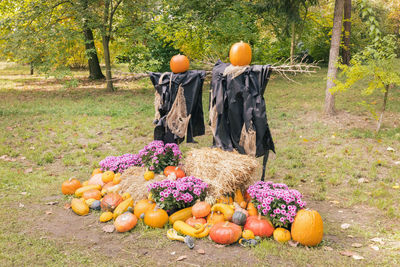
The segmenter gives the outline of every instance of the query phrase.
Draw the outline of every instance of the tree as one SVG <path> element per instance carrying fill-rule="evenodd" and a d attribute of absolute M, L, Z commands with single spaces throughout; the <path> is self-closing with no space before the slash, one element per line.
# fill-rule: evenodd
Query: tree
<path fill-rule="evenodd" d="M 351 26 L 351 19 L 352 1 L 350 0 L 345 0 L 344 5 L 344 14 L 343 25 L 344 29 L 343 36 L 342 60 L 344 64 L 349 65 L 350 63 L 351 55 L 350 50 L 350 46 Z"/>
<path fill-rule="evenodd" d="M 325 114 L 329 115 L 333 115 L 335 112 L 335 100 L 334 96 L 331 91 L 331 88 L 335 86 L 334 80 L 336 79 L 337 75 L 337 66 L 336 66 L 339 53 L 341 32 L 342 26 L 342 21 L 344 4 L 344 0 L 335 0 L 335 5 L 333 25 L 332 31 L 331 44 L 329 56 L 328 70 L 327 75 L 327 82 L 325 94 Z"/>

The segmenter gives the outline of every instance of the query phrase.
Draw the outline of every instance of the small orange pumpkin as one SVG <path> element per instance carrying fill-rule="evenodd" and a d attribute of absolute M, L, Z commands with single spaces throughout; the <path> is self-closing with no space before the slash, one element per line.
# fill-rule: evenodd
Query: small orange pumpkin
<path fill-rule="evenodd" d="M 206 219 L 202 218 L 197 218 L 193 216 L 193 217 L 187 219 L 185 222 L 186 223 L 191 226 L 194 227 L 197 225 L 195 224 L 205 224 L 207 223 Z"/>
<path fill-rule="evenodd" d="M 156 204 L 151 201 L 147 199 L 143 199 L 143 200 L 138 201 L 134 207 L 134 212 L 135 216 L 139 218 L 139 219 L 143 219 L 144 215 L 147 211 L 152 209 L 154 208 Z"/>
<path fill-rule="evenodd" d="M 113 171 L 107 171 L 103 173 L 102 174 L 102 180 L 104 183 L 108 183 L 113 181 L 115 175 Z"/>
<path fill-rule="evenodd" d="M 70 179 L 63 182 L 62 185 L 61 190 L 64 195 L 73 195 L 77 189 L 81 187 L 82 186 L 79 180 L 78 180 L 74 178 L 70 178 Z"/>
<path fill-rule="evenodd" d="M 284 243 L 289 241 L 290 239 L 291 241 L 291 236 L 290 232 L 286 229 L 282 228 L 276 228 L 273 233 L 273 236 L 276 241 L 280 243 Z"/>
<path fill-rule="evenodd" d="M 100 200 L 102 195 L 100 191 L 96 189 L 91 189 L 86 191 L 84 191 L 82 196 L 85 200 L 90 199 Z"/>
<path fill-rule="evenodd" d="M 236 43 L 231 46 L 229 54 L 229 58 L 232 65 L 237 66 L 242 66 L 249 65 L 251 62 L 252 57 L 252 53 L 250 45 L 242 41 L 237 43 Z"/>
<path fill-rule="evenodd" d="M 147 211 L 146 212 L 144 216 L 144 223 L 149 226 L 155 228 L 163 228 L 164 226 L 168 221 L 168 215 L 166 211 L 162 209 L 159 209 L 157 206 Z"/>
<path fill-rule="evenodd" d="M 178 167 L 174 166 L 167 166 L 164 170 L 164 175 L 167 176 L 167 177 L 171 175 L 175 175 L 176 179 L 179 179 L 185 177 L 185 174 L 183 170 Z"/>
<path fill-rule="evenodd" d="M 121 232 L 126 232 L 132 229 L 136 226 L 137 222 L 137 217 L 133 214 L 129 212 L 126 212 L 122 214 L 115 219 L 114 224 L 116 231 Z"/>
<path fill-rule="evenodd" d="M 207 223 L 211 225 L 221 222 L 224 222 L 225 220 L 224 215 L 222 213 L 216 212 L 211 212 L 207 217 Z"/>
<path fill-rule="evenodd" d="M 204 201 L 199 201 L 201 202 L 197 202 L 192 208 L 192 212 L 193 216 L 197 217 L 198 218 L 205 217 L 210 214 L 211 210 L 211 205 Z"/>
<path fill-rule="evenodd" d="M 322 240 L 323 236 L 323 223 L 322 219 L 320 215 L 317 211 L 313 210 L 301 209 L 297 214 L 292 224 L 291 229 L 292 239 L 298 242 L 303 245 L 308 246 L 315 246 L 319 244 Z"/>
<path fill-rule="evenodd" d="M 188 58 L 184 55 L 182 55 L 178 54 L 178 55 L 173 56 L 170 61 L 170 67 L 172 72 L 177 73 L 181 73 L 186 72 L 189 68 L 189 62 Z"/>
<path fill-rule="evenodd" d="M 91 176 L 95 176 L 94 175 L 102 173 L 102 172 L 101 168 L 96 168 L 98 169 L 94 169 Z"/>

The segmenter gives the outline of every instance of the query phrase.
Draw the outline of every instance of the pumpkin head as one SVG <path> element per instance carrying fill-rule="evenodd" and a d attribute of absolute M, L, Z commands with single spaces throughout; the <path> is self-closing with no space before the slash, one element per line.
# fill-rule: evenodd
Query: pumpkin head
<path fill-rule="evenodd" d="M 273 233 L 273 236 L 276 241 L 282 243 L 284 243 L 290 240 L 291 240 L 291 236 L 290 232 L 286 229 L 282 228 L 276 228 Z"/>
<path fill-rule="evenodd" d="M 122 179 L 121 178 L 121 173 L 116 173 L 114 177 L 112 182 L 114 183 L 112 184 L 116 184 L 115 185 L 120 183 Z"/>
<path fill-rule="evenodd" d="M 178 54 L 178 55 L 173 56 L 170 61 L 170 65 L 171 71 L 175 73 L 179 73 L 186 72 L 189 68 L 189 62 L 188 58 L 184 55 L 182 55 Z"/>
<path fill-rule="evenodd" d="M 185 174 L 183 170 L 178 167 L 172 166 L 167 166 L 164 170 L 164 175 L 168 177 L 171 175 L 174 175 L 176 179 L 179 179 L 185 177 Z"/>
<path fill-rule="evenodd" d="M 157 207 L 154 207 L 154 208 L 147 211 L 144 216 L 144 223 L 149 226 L 155 228 L 163 228 L 164 226 L 168 221 L 168 215 L 166 211 Z"/>
<path fill-rule="evenodd" d="M 262 237 L 269 237 L 273 234 L 274 228 L 272 224 L 269 220 L 258 215 L 258 216 L 249 216 L 244 227 L 245 230 L 251 230 L 254 234 L 254 235 Z"/>
<path fill-rule="evenodd" d="M 108 183 L 113 181 L 115 175 L 113 171 L 107 171 L 103 173 L 102 174 L 102 180 L 104 183 Z"/>
<path fill-rule="evenodd" d="M 121 196 L 117 193 L 110 193 L 106 195 L 102 198 L 101 205 L 102 210 L 107 211 L 113 211 L 123 200 Z"/>
<path fill-rule="evenodd" d="M 257 210 L 252 202 L 249 202 L 247 208 L 247 210 L 249 214 L 249 216 L 254 216 L 258 215 L 258 210 Z"/>
<path fill-rule="evenodd" d="M 231 221 L 236 224 L 242 226 L 246 223 L 247 218 L 246 214 L 239 210 L 236 210 L 233 215 Z"/>
<path fill-rule="evenodd" d="M 207 223 L 211 225 L 212 225 L 216 224 L 220 222 L 225 222 L 225 219 L 223 214 L 218 212 L 211 212 L 207 217 Z"/>
<path fill-rule="evenodd" d="M 144 214 L 149 210 L 154 208 L 156 204 L 151 201 L 147 199 L 143 199 L 143 200 L 138 201 L 136 205 L 134 207 L 134 212 L 135 216 L 139 218 L 139 219 L 143 219 Z"/>
<path fill-rule="evenodd" d="M 126 212 L 122 214 L 115 219 L 114 224 L 116 231 L 121 232 L 125 232 L 130 230 L 136 226 L 137 222 L 137 217 L 133 214 L 129 212 Z"/>
<path fill-rule="evenodd" d="M 96 174 L 89 179 L 88 184 L 89 185 L 100 185 L 101 187 L 105 184 L 104 183 L 102 180 L 102 174 L 100 173 L 98 174 Z"/>
<path fill-rule="evenodd" d="M 232 65 L 237 66 L 242 66 L 249 65 L 251 62 L 252 57 L 252 53 L 250 45 L 241 41 L 241 42 L 233 44 L 230 49 L 229 56 L 230 61 Z"/>
<path fill-rule="evenodd" d="M 210 204 L 204 201 L 199 201 L 201 202 L 197 202 L 192 208 L 192 212 L 193 216 L 197 217 L 198 218 L 205 217 L 210 214 L 211 208 Z"/>
<path fill-rule="evenodd" d="M 70 179 L 63 182 L 62 185 L 61 190 L 64 195 L 71 195 L 75 193 L 76 189 L 80 188 L 82 186 L 79 180 L 78 180 L 74 178 L 70 178 Z"/>
<path fill-rule="evenodd" d="M 193 217 L 188 218 L 185 222 L 186 223 L 191 226 L 194 227 L 197 225 L 195 224 L 205 224 L 207 223 L 206 219 L 202 218 L 197 218 L 193 216 Z"/>
<path fill-rule="evenodd" d="M 95 169 L 94 169 L 91 176 L 95 176 L 94 175 L 102 173 L 102 170 L 99 168 Z"/>
<path fill-rule="evenodd" d="M 297 214 L 292 224 L 291 229 L 292 239 L 298 242 L 303 245 L 308 246 L 315 246 L 319 244 L 322 240 L 323 236 L 323 222 L 321 217 L 319 213 L 315 210 L 311 210 L 301 209 Z"/>
<path fill-rule="evenodd" d="M 96 189 L 91 189 L 89 190 L 88 190 L 82 193 L 84 194 L 81 196 L 85 199 L 89 199 L 100 200 L 102 195 L 100 191 Z"/>
<path fill-rule="evenodd" d="M 227 222 L 221 222 L 212 226 L 212 227 L 209 234 L 210 238 L 215 242 L 221 244 L 231 244 L 237 241 L 240 237 L 242 232 L 241 227 L 233 223 Z"/>

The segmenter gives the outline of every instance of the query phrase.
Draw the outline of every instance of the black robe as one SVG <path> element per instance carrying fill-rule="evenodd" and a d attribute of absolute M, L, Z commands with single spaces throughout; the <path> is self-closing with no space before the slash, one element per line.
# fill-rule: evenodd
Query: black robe
<path fill-rule="evenodd" d="M 163 73 L 150 72 L 150 78 L 155 88 L 161 97 L 161 104 L 158 108 L 160 115 L 160 119 L 155 121 L 154 140 L 161 140 L 167 143 L 181 143 L 184 139 L 173 134 L 167 127 L 166 120 L 167 115 L 170 110 L 178 92 L 179 85 L 183 86 L 186 105 L 187 113 L 191 115 L 188 126 L 186 138 L 188 143 L 194 142 L 193 137 L 199 136 L 205 134 L 205 130 L 202 100 L 202 89 L 206 71 L 193 70 L 182 73 L 174 74 L 170 72 L 164 74 L 161 83 L 159 80 Z"/>

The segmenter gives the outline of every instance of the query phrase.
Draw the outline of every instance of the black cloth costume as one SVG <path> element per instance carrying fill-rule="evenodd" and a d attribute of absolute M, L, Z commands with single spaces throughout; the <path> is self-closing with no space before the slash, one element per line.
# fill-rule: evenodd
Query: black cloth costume
<path fill-rule="evenodd" d="M 270 76 L 271 70 L 270 65 L 254 65 L 250 66 L 240 75 L 232 79 L 231 75 L 223 75 L 224 71 L 230 64 L 224 63 L 219 60 L 215 65 L 212 72 L 212 77 L 210 99 L 210 110 L 216 111 L 216 120 L 215 124 L 213 145 L 222 149 L 230 151 L 236 149 L 239 153 L 246 154 L 244 147 L 239 144 L 244 123 L 247 130 L 252 129 L 255 133 L 255 144 L 256 148 L 254 153 L 256 157 L 264 156 L 263 173 L 262 180 L 264 179 L 265 171 L 265 166 L 268 158 L 269 150 L 275 152 L 275 148 L 267 121 L 265 100 L 263 95 Z"/>
<path fill-rule="evenodd" d="M 202 90 L 204 79 L 206 74 L 205 71 L 193 70 L 182 73 L 175 74 L 171 72 L 164 73 L 150 72 L 150 78 L 156 90 L 161 98 L 160 105 L 157 107 L 160 114 L 160 119 L 155 121 L 154 140 L 161 140 L 167 143 L 181 143 L 184 139 L 177 136 L 170 131 L 167 126 L 166 118 L 176 98 L 179 86 L 180 84 L 184 90 L 184 96 L 186 103 L 186 107 L 187 115 L 191 114 L 187 130 L 186 138 L 187 143 L 194 142 L 193 137 L 199 136 L 205 134 L 205 130 L 202 100 Z M 161 75 L 162 77 L 160 82 Z"/>

